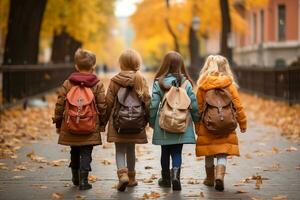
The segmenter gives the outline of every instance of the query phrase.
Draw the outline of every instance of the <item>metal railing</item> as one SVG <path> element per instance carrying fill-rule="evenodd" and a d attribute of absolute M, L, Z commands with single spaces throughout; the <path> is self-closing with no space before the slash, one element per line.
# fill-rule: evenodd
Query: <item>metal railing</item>
<path fill-rule="evenodd" d="M 240 87 L 242 90 L 259 95 L 265 97 L 277 100 L 281 100 L 287 102 L 291 104 L 296 103 L 300 103 L 300 66 L 295 67 L 277 68 L 261 68 L 237 67 L 233 68 Z"/>
<path fill-rule="evenodd" d="M 3 80 L 2 89 L 2 94 L 3 102 L 2 109 L 25 100 L 31 97 L 47 92 L 56 88 L 63 83 L 70 73 L 74 71 L 74 68 L 72 64 L 48 64 L 46 65 L 17 65 L 1 66 L 0 70 L 2 74 L 2 82 Z"/>

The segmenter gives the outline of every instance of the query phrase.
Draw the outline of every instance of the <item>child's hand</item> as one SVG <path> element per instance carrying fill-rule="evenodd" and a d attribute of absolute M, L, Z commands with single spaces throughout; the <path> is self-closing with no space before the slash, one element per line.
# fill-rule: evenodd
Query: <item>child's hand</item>
<path fill-rule="evenodd" d="M 242 132 L 240 133 L 245 133 L 246 132 L 246 128 L 242 128 L 240 131 Z"/>

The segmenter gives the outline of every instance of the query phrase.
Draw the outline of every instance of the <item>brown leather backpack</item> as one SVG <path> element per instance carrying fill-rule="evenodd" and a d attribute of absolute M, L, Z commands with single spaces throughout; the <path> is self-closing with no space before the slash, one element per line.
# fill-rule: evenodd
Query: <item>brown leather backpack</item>
<path fill-rule="evenodd" d="M 132 87 L 121 87 L 117 93 L 117 97 L 116 108 L 113 115 L 113 125 L 117 132 L 117 133 L 122 134 L 137 134 L 144 130 L 147 123 L 146 117 L 145 106 L 141 99 L 138 96 L 134 88 Z"/>
<path fill-rule="evenodd" d="M 233 131 L 237 128 L 236 111 L 233 104 L 231 95 L 226 89 L 222 88 L 218 88 L 216 89 L 212 89 L 207 91 L 204 98 L 204 109 L 202 117 L 202 122 L 203 120 L 204 125 L 210 133 L 214 134 L 225 135 L 223 134 L 228 134 Z"/>
<path fill-rule="evenodd" d="M 191 101 L 187 93 L 185 88 L 186 88 L 188 81 L 186 81 L 180 86 L 182 87 L 178 87 L 172 86 L 169 91 L 165 94 L 160 106 L 159 123 L 159 124 L 162 129 L 171 133 L 185 133 L 187 127 L 189 123 L 189 114 Z"/>
<path fill-rule="evenodd" d="M 64 118 L 64 129 L 68 132 L 76 134 L 90 134 L 96 131 L 97 113 L 95 104 L 94 95 L 91 89 L 87 87 L 81 86 L 73 86 L 67 94 L 66 99 Z"/>

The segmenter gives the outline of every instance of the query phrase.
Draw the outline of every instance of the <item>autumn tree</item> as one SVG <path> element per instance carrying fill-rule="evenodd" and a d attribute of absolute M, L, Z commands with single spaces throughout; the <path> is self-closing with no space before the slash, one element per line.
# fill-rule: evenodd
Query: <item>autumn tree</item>
<path fill-rule="evenodd" d="M 114 0 L 85 0 L 87 1 L 75 0 L 70 1 L 62 0 L 48 0 L 48 2 L 42 28 L 42 38 L 51 43 L 52 51 L 51 58 L 52 62 L 64 62 L 72 61 L 74 53 L 78 47 L 82 46 L 93 51 L 98 55 L 102 53 L 101 44 L 105 42 L 105 38 L 110 34 L 110 26 L 112 26 L 114 22 L 113 14 Z"/>
<path fill-rule="evenodd" d="M 227 58 L 230 63 L 232 62 L 232 47 L 229 46 L 228 41 L 230 39 L 231 35 L 231 19 L 230 15 L 229 4 L 228 0 L 220 0 L 220 6 L 222 23 L 222 27 L 220 45 L 220 53 Z"/>
<path fill-rule="evenodd" d="M 7 29 L 8 28 L 5 44 L 4 55 L 4 64 L 10 65 L 15 64 L 35 64 L 38 62 L 39 40 L 40 30 L 44 12 L 46 6 L 47 0 L 38 0 L 40 1 L 32 0 L 10 0 L 9 12 L 8 23 Z"/>
<path fill-rule="evenodd" d="M 141 51 L 147 62 L 149 59 L 151 64 L 155 60 L 159 60 L 167 50 L 174 49 L 174 47 L 179 46 L 180 48 L 180 53 L 190 57 L 190 64 L 199 67 L 199 57 L 200 53 L 199 46 L 199 38 L 204 37 L 209 37 L 211 34 L 220 30 L 220 13 L 218 5 L 218 0 L 196 0 L 174 1 L 169 1 L 168 7 L 165 6 L 165 2 L 162 0 L 144 0 L 137 4 L 137 9 L 131 18 L 131 20 L 136 30 L 136 34 L 135 47 L 140 51 Z M 235 28 L 240 31 L 245 28 L 245 23 L 235 10 L 232 10 L 233 16 L 236 23 Z M 195 16 L 201 19 L 201 24 L 198 30 L 194 30 L 192 26 L 192 20 Z M 164 21 L 167 17 L 169 21 L 168 26 Z M 177 37 L 177 45 L 175 45 L 174 35 Z M 170 26 L 174 34 L 170 33 L 169 28 Z M 196 12 L 193 11 L 196 6 Z"/>

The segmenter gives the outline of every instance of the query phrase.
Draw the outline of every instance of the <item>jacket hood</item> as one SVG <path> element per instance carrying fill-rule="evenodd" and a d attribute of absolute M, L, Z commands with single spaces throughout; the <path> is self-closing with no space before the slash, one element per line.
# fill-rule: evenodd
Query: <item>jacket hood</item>
<path fill-rule="evenodd" d="M 137 72 L 133 71 L 121 71 L 121 72 L 114 76 L 111 80 L 124 87 L 133 86 L 134 84 L 135 73 Z"/>
<path fill-rule="evenodd" d="M 204 90 L 208 90 L 218 88 L 223 88 L 227 87 L 232 84 L 232 81 L 230 77 L 229 76 L 219 75 L 221 76 L 209 75 L 200 83 L 200 88 Z"/>
<path fill-rule="evenodd" d="M 99 80 L 95 74 L 90 74 L 77 72 L 73 72 L 69 77 L 68 79 L 72 84 L 77 85 L 82 85 L 86 87 L 92 87 L 96 85 L 99 81 Z"/>

